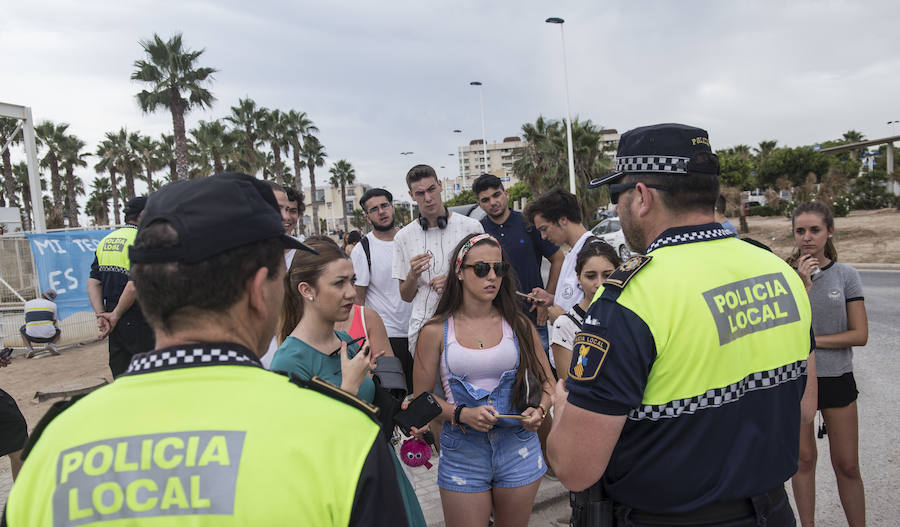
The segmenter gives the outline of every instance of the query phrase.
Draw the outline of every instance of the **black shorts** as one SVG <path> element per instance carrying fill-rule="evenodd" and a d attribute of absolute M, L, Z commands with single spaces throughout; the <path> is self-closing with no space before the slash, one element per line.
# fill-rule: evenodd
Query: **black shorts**
<path fill-rule="evenodd" d="M 849 372 L 838 377 L 817 377 L 818 387 L 818 409 L 839 408 L 846 407 L 857 399 L 859 393 L 857 387 L 853 373 Z"/>
<path fill-rule="evenodd" d="M 0 456 L 4 456 L 22 449 L 27 439 L 27 425 L 24 417 L 20 411 L 13 397 L 4 391 L 0 389 Z"/>
<path fill-rule="evenodd" d="M 60 329 L 58 328 L 55 329 L 55 334 L 51 337 L 36 337 L 26 334 L 26 325 L 20 326 L 20 332 L 23 337 L 27 340 L 32 343 L 51 343 L 59 337 L 60 333 Z"/>

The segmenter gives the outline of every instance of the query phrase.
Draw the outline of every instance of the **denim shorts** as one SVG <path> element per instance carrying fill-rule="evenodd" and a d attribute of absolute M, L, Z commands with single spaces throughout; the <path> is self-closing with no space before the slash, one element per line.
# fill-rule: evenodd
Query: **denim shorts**
<path fill-rule="evenodd" d="M 437 480 L 439 488 L 452 491 L 473 493 L 486 491 L 494 487 L 511 488 L 525 486 L 539 480 L 546 470 L 537 433 L 525 430 L 522 426 L 496 427 L 486 434 L 467 427 L 464 435 L 458 427 L 445 422 L 440 437 L 440 457 Z"/>

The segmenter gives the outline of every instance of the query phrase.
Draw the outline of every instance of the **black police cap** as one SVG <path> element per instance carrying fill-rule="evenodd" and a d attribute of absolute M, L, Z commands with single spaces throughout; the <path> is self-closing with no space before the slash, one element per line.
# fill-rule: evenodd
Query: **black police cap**
<path fill-rule="evenodd" d="M 176 181 L 151 194 L 141 218 L 139 229 L 160 221 L 169 222 L 178 233 L 179 244 L 172 247 L 153 248 L 134 246 L 130 248 L 131 263 L 158 263 L 179 261 L 189 263 L 197 263 L 228 250 L 259 241 L 277 238 L 288 248 L 301 249 L 318 254 L 315 250 L 285 234 L 277 202 L 270 187 L 262 181 L 243 173 L 223 173 L 200 179 Z"/>
<path fill-rule="evenodd" d="M 616 171 L 603 177 L 593 179 L 586 187 L 593 188 L 614 182 L 627 174 L 656 174 L 676 176 L 699 172 L 719 175 L 719 164 L 717 156 L 712 151 L 707 132 L 700 128 L 679 124 L 667 123 L 636 128 L 622 134 L 618 145 L 616 161 Z"/>
<path fill-rule="evenodd" d="M 146 205 L 148 198 L 145 196 L 140 196 L 133 198 L 127 202 L 124 208 L 124 215 L 127 217 L 132 217 L 137 215 L 142 212 Z"/>

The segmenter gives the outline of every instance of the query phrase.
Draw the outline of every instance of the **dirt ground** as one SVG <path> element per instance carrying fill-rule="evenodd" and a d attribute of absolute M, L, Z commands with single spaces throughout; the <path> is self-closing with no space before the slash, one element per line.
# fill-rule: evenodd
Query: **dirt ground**
<path fill-rule="evenodd" d="M 28 360 L 17 353 L 11 365 L 0 370 L 0 387 L 15 398 L 31 430 L 50 406 L 61 398 L 39 402 L 35 397 L 36 392 L 57 392 L 93 386 L 112 379 L 109 367 L 106 341 L 63 349 L 60 356 L 41 356 Z M 837 218 L 835 238 L 840 260 L 850 263 L 900 263 L 900 214 L 891 208 L 874 211 L 856 211 L 844 218 Z M 769 245 L 779 256 L 788 257 L 793 247 L 790 220 L 782 217 L 749 217 L 750 232 L 741 236 L 750 236 Z M 0 504 L 4 503 L 12 482 L 8 459 L 3 457 L 0 461 Z M 739 225 L 738 218 L 731 218 L 733 224 Z"/>
<path fill-rule="evenodd" d="M 900 263 L 900 212 L 894 209 L 880 209 L 869 211 L 853 211 L 846 217 L 835 219 L 835 233 L 834 238 L 840 261 L 851 263 Z M 790 219 L 780 217 L 748 217 L 749 233 L 740 236 L 749 236 L 770 246 L 777 255 L 784 257 L 789 256 L 794 247 Z M 729 218 L 734 225 L 739 227 L 739 218 Z"/>

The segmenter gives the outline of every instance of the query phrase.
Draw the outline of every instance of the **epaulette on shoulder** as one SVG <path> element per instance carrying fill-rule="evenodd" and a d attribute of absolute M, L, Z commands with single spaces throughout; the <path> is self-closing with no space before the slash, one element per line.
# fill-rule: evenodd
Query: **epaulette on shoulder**
<path fill-rule="evenodd" d="M 378 416 L 379 408 L 351 394 L 316 376 L 306 381 L 293 373 L 289 373 L 289 377 L 291 382 L 300 387 L 312 390 L 331 398 L 358 409 L 372 419 L 377 425 L 381 425 Z"/>
<path fill-rule="evenodd" d="M 75 403 L 87 394 L 81 394 L 71 397 L 70 399 L 56 402 L 51 406 L 37 424 L 28 438 L 21 452 L 21 460 L 25 461 L 46 428 L 52 421 Z"/>
<path fill-rule="evenodd" d="M 627 284 L 652 258 L 652 256 L 636 255 L 619 266 L 603 283 L 604 287 L 611 286 L 623 290 Z"/>

